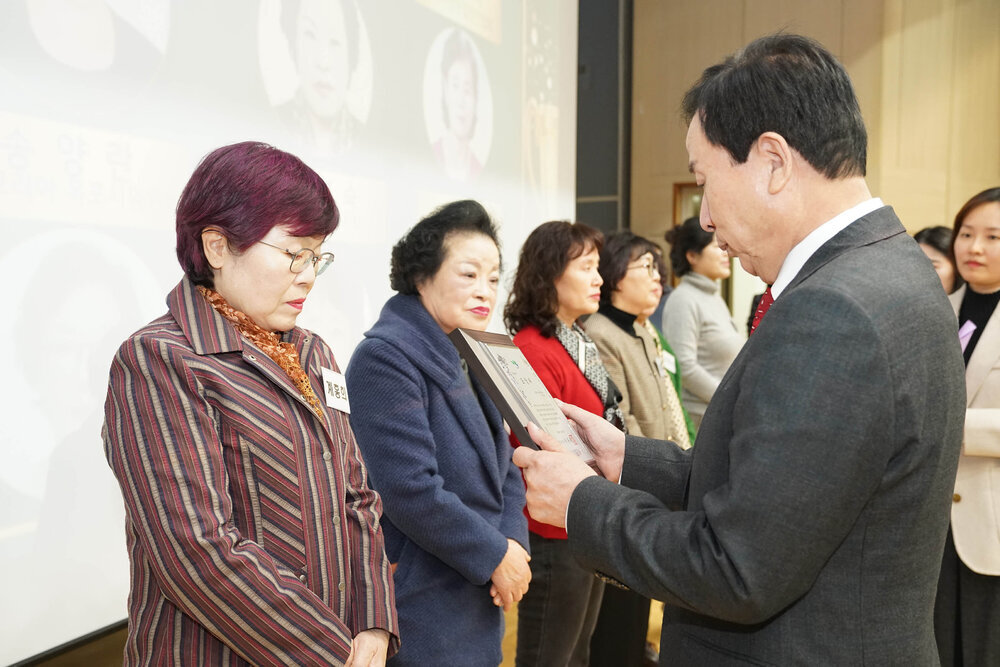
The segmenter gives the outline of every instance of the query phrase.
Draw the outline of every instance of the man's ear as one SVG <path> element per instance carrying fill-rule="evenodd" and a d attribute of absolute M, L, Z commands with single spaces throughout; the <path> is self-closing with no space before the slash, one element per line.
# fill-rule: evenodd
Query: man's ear
<path fill-rule="evenodd" d="M 211 267 L 216 270 L 221 269 L 226 260 L 230 255 L 229 251 L 228 240 L 222 233 L 212 228 L 208 228 L 202 231 L 201 237 L 204 253 L 207 260 Z"/>
<path fill-rule="evenodd" d="M 757 155 L 769 168 L 768 183 L 768 193 L 773 195 L 781 191 L 792 178 L 795 167 L 793 152 L 784 138 L 778 133 L 769 131 L 761 134 L 754 143 L 752 149 Z"/>

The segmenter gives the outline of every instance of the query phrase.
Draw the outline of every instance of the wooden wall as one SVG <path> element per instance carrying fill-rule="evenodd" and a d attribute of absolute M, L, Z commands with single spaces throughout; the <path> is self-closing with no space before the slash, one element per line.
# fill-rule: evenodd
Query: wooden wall
<path fill-rule="evenodd" d="M 880 176 L 880 195 L 895 207 L 911 232 L 936 223 L 950 225 L 958 209 L 970 196 L 988 187 L 1000 185 L 1000 0 L 885 0 L 882 58 L 881 123 L 872 138 L 879 143 L 881 159 L 869 167 Z"/>
<path fill-rule="evenodd" d="M 911 233 L 929 225 L 950 224 L 957 210 L 970 196 L 987 187 L 1000 185 L 1000 0 L 635 0 L 634 23 L 631 188 L 631 230 L 663 245 L 663 233 L 673 221 L 673 183 L 690 181 L 680 109 L 683 94 L 703 70 L 758 36 L 781 30 L 805 34 L 819 40 L 844 63 L 854 82 L 869 133 L 868 183 L 873 193 L 895 208 Z M 741 320 L 753 293 L 762 291 L 762 284 L 736 268 L 734 272 L 732 307 Z"/>
<path fill-rule="evenodd" d="M 806 34 L 819 40 L 839 57 L 853 78 L 869 131 L 869 183 L 873 192 L 895 207 L 911 232 L 932 224 L 948 224 L 961 203 L 984 187 L 1000 184 L 1000 0 L 635 0 L 633 80 L 631 230 L 659 241 L 672 218 L 672 183 L 689 181 L 680 106 L 683 94 L 707 65 L 714 64 L 755 37 L 781 29 Z"/>

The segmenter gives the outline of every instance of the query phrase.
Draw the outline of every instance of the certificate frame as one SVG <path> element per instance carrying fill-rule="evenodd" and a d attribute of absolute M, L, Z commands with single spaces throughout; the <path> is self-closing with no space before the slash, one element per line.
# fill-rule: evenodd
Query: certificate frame
<path fill-rule="evenodd" d="M 594 456 L 576 433 L 523 354 L 509 335 L 457 328 L 448 335 L 476 379 L 483 387 L 521 444 L 539 449 L 528 433 L 526 427 L 527 422 L 531 421 L 553 436 L 566 449 L 596 469 Z"/>

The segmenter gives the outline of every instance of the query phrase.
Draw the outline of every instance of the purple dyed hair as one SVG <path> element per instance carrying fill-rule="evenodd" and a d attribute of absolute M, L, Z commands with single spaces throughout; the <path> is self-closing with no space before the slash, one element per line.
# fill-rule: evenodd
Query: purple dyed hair
<path fill-rule="evenodd" d="M 327 236 L 339 224 L 339 210 L 327 186 L 318 174 L 293 155 L 260 142 L 243 142 L 215 149 L 201 160 L 181 194 L 176 211 L 177 255 L 182 268 L 192 283 L 214 287 L 212 270 L 204 254 L 201 238 L 202 232 L 209 227 L 219 230 L 237 252 L 242 252 L 263 238 L 275 225 L 285 225 L 293 236 Z"/>

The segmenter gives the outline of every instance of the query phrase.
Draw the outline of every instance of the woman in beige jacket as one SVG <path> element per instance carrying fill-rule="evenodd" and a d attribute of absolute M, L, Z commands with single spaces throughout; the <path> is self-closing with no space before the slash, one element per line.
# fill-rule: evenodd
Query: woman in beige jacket
<path fill-rule="evenodd" d="M 962 453 L 960 457 L 952 506 L 951 529 L 945 548 L 935 612 L 935 627 L 942 665 L 1000 665 L 1000 311 L 996 307 L 1000 299 L 1000 187 L 982 191 L 966 203 L 956 216 L 952 248 L 958 269 L 967 284 L 950 296 L 959 321 L 959 335 L 966 363 L 967 410 Z"/>
<path fill-rule="evenodd" d="M 677 370 L 674 358 L 663 350 L 657 333 L 646 319 L 658 304 L 662 291 L 656 245 L 629 232 L 619 232 L 608 237 L 600 253 L 601 303 L 598 311 L 586 320 L 584 328 L 595 344 L 610 377 L 622 392 L 621 408 L 629 434 L 673 441 L 686 448 L 691 444 L 682 404 L 669 373 Z M 591 667 L 641 664 L 643 658 L 650 600 L 635 593 L 607 587 L 596 627 L 591 642 Z"/>

